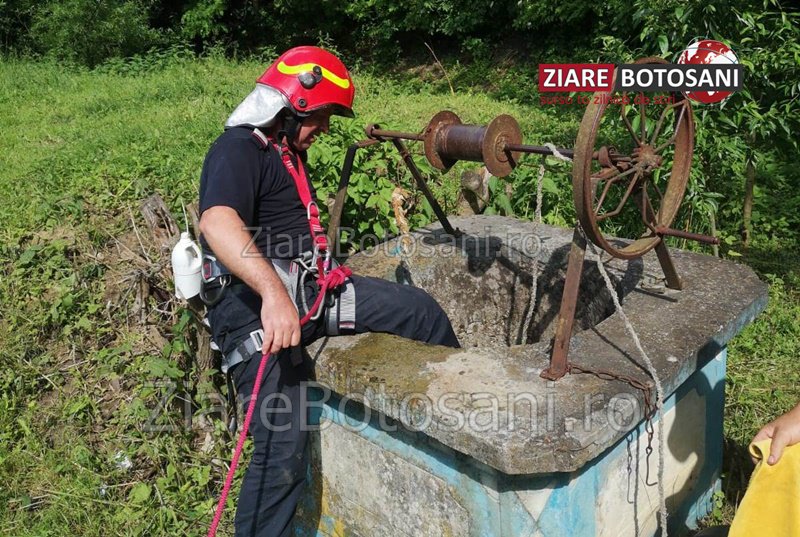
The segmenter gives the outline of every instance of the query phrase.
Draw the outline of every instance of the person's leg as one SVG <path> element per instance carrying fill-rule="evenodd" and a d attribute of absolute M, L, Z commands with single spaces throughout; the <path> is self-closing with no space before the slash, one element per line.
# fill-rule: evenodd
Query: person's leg
<path fill-rule="evenodd" d="M 460 346 L 447 316 L 440 306 L 428 293 L 421 289 L 376 278 L 355 275 L 351 277 L 356 293 L 356 333 L 373 332 L 390 333 L 411 339 L 428 343 L 456 347 Z"/>
<path fill-rule="evenodd" d="M 305 382 L 313 379 L 313 371 L 307 363 L 296 366 L 292 365 L 290 351 L 285 351 L 268 364 L 258 397 L 256 410 L 249 428 L 254 440 L 254 453 L 243 480 L 235 519 L 236 537 L 288 537 L 306 476 L 308 431 L 306 409 L 301 407 L 302 390 L 307 389 Z M 460 346 L 447 316 L 435 300 L 423 290 L 375 278 L 352 276 L 356 292 L 356 333 L 371 332 L 385 332 L 428 343 L 456 347 Z M 245 401 L 245 411 L 252 392 L 261 356 L 258 353 L 232 370 L 237 392 Z M 303 343 L 307 344 L 324 335 L 324 327 L 320 321 L 303 326 Z M 313 302 L 315 292 L 309 292 L 308 301 Z"/>
<path fill-rule="evenodd" d="M 254 441 L 254 452 L 242 483 L 235 518 L 236 537 L 287 537 L 290 533 L 297 505 L 305 483 L 308 463 L 307 448 L 308 431 L 305 409 L 301 407 L 301 395 L 311 375 L 308 364 L 292 365 L 289 352 L 285 351 L 268 363 L 258 396 L 256 409 L 250 425 L 250 432 Z M 246 412 L 261 357 L 257 352 L 250 360 L 239 365 L 232 371 L 239 396 L 243 401 Z"/>

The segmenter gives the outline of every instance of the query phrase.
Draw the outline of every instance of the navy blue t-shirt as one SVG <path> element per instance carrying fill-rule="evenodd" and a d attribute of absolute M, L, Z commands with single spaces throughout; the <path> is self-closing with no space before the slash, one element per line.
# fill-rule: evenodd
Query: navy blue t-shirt
<path fill-rule="evenodd" d="M 312 244 L 306 210 L 302 204 L 293 179 L 284 165 L 279 152 L 270 144 L 266 150 L 248 127 L 233 127 L 222 133 L 212 145 L 206 157 L 201 174 L 200 195 L 200 213 L 213 206 L 226 206 L 235 209 L 255 240 L 258 249 L 265 257 L 291 259 L 312 248 Z M 201 236 L 201 245 L 206 252 L 211 251 L 207 242 Z M 309 180 L 312 199 L 316 199 L 316 192 Z"/>

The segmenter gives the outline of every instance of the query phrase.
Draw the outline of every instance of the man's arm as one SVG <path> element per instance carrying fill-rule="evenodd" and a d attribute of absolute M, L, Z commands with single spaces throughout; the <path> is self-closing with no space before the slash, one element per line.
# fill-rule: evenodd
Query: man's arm
<path fill-rule="evenodd" d="M 264 335 L 262 353 L 276 353 L 282 349 L 300 344 L 301 332 L 297 310 L 271 263 L 259 255 L 244 255 L 247 249 L 247 254 L 258 254 L 250 234 L 235 209 L 225 206 L 213 206 L 203 212 L 199 224 L 201 232 L 216 256 L 231 272 L 242 280 L 262 298 L 261 319 Z"/>

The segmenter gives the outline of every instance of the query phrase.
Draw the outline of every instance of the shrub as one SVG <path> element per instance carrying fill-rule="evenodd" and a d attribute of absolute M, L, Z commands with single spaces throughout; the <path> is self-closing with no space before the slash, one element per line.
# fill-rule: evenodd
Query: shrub
<path fill-rule="evenodd" d="M 127 56 L 142 52 L 159 42 L 160 33 L 149 26 L 146 6 L 138 0 L 54 0 L 43 5 L 33 12 L 33 21 L 30 31 L 30 38 L 33 48 L 39 52 L 92 67 L 109 58 Z"/>

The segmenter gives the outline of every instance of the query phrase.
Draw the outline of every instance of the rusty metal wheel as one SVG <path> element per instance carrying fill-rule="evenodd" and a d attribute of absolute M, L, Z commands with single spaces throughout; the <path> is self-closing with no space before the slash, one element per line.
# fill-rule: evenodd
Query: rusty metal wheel
<path fill-rule="evenodd" d="M 626 259 L 638 258 L 664 240 L 658 229 L 669 228 L 677 214 L 683 198 L 691 167 L 694 139 L 694 118 L 690 102 L 680 93 L 651 94 L 612 91 L 593 93 L 582 120 L 575 145 L 573 164 L 573 196 L 578 218 L 588 238 L 615 257 Z M 660 58 L 642 58 L 635 63 L 668 63 Z M 631 243 L 621 244 L 607 239 L 612 236 L 631 239 Z"/>

